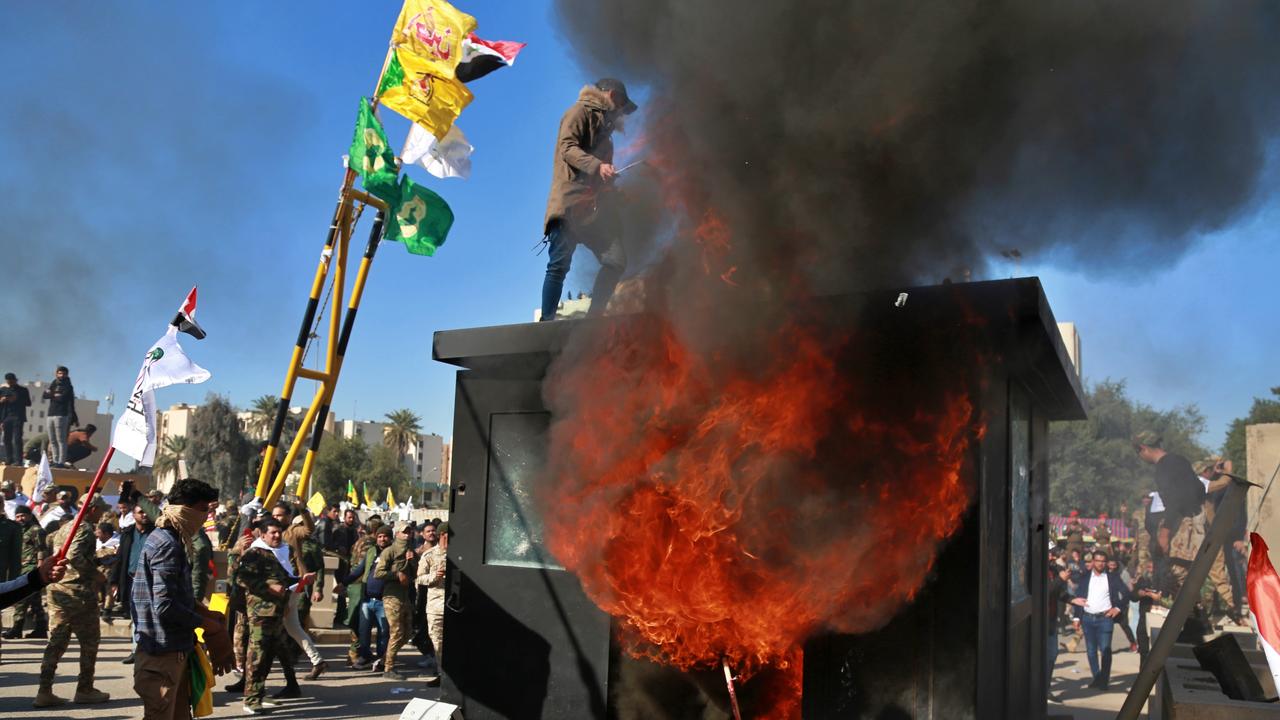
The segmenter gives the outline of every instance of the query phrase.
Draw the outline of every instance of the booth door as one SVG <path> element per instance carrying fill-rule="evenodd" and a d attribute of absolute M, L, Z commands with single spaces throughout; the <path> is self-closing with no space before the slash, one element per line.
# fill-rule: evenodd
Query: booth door
<path fill-rule="evenodd" d="M 462 706 L 462 715 L 470 720 L 486 718 L 605 718 L 611 621 L 584 594 L 576 577 L 562 569 L 544 547 L 543 523 L 532 497 L 546 460 L 550 415 L 542 405 L 539 380 L 479 377 L 465 370 L 457 376 L 450 524 L 451 532 L 445 620 L 442 699 Z"/>

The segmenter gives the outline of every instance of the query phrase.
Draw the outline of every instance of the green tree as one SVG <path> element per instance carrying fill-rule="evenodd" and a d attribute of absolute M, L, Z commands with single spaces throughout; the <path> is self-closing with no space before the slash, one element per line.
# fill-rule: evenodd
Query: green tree
<path fill-rule="evenodd" d="M 387 488 L 390 488 L 397 502 L 403 502 L 411 498 L 419 499 L 415 490 L 411 476 L 402 458 L 394 449 L 384 446 L 372 448 L 369 462 L 357 479 L 358 487 L 360 483 L 366 483 L 370 493 L 369 502 L 379 503 L 385 501 Z"/>
<path fill-rule="evenodd" d="M 239 498 L 246 486 L 249 474 L 251 447 L 240 428 L 236 412 L 225 397 L 211 393 L 194 412 L 188 432 L 187 466 L 191 476 L 205 481 L 215 486 L 224 497 Z"/>
<path fill-rule="evenodd" d="M 1050 427 L 1050 508 L 1053 513 L 1064 513 L 1075 508 L 1088 517 L 1103 512 L 1116 516 L 1123 501 L 1135 509 L 1141 496 L 1154 488 L 1154 469 L 1138 458 L 1131 444 L 1131 437 L 1141 430 L 1151 430 L 1162 435 L 1165 449 L 1186 456 L 1194 463 L 1208 453 L 1198 440 L 1205 427 L 1205 419 L 1193 404 L 1162 411 L 1134 401 L 1127 395 L 1124 381 L 1106 379 L 1086 389 L 1086 401 L 1089 417 L 1083 421 L 1052 423 Z"/>
<path fill-rule="evenodd" d="M 324 436 L 314 462 L 311 484 L 312 490 L 319 492 L 330 502 L 337 502 L 346 497 L 347 481 L 354 481 L 358 493 L 360 489 L 360 477 L 372 464 L 368 445 L 361 438 L 355 437 L 346 439 L 330 436 Z"/>
<path fill-rule="evenodd" d="M 384 439 L 384 444 L 395 451 L 398 459 L 402 462 L 409 448 L 417 443 L 419 434 L 421 430 L 421 420 L 419 416 L 407 409 L 399 409 L 386 414 L 388 425 Z"/>
<path fill-rule="evenodd" d="M 279 398 L 269 394 L 257 397 L 249 409 L 252 414 L 252 418 L 248 424 L 249 436 L 260 439 L 266 439 L 270 433 L 278 408 Z"/>
<path fill-rule="evenodd" d="M 1230 425 L 1223 448 L 1223 456 L 1232 460 L 1234 468 L 1233 474 L 1247 478 L 1246 435 L 1246 426 L 1251 424 L 1280 422 L 1280 386 L 1269 388 L 1273 398 L 1255 397 L 1249 415 L 1234 420 Z"/>
<path fill-rule="evenodd" d="M 188 436 L 169 436 L 165 440 L 155 458 L 153 472 L 157 475 L 164 475 L 172 472 L 176 474 L 179 466 L 179 462 L 187 457 L 190 443 Z"/>

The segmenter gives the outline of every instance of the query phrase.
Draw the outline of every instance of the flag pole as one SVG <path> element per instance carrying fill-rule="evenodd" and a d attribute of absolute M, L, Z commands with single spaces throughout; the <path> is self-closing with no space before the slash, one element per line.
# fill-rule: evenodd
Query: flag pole
<path fill-rule="evenodd" d="M 64 559 L 87 510 L 90 503 L 100 488 L 107 468 L 115 450 L 115 446 L 109 446 L 103 458 L 91 484 L 81 501 L 81 505 L 73 521 L 71 529 L 58 552 L 56 558 L 56 562 Z"/>

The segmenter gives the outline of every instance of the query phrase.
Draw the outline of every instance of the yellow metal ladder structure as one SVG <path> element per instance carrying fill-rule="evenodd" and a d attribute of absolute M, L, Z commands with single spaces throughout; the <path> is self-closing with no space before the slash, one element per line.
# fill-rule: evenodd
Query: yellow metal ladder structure
<path fill-rule="evenodd" d="M 266 508 L 276 502 L 304 444 L 308 444 L 295 494 L 306 499 L 315 459 L 371 264 L 381 238 L 387 205 L 383 200 L 352 188 L 355 173 L 348 170 L 315 274 L 300 329 L 289 365 L 259 474 L 255 496 Z M 320 303 L 320 294 L 332 273 L 332 298 L 323 371 L 306 368 L 303 364 L 311 331 Z M 354 280 L 345 313 L 339 323 L 345 287 L 351 235 L 363 206 L 372 206 L 378 211 Z M 281 460 L 277 462 L 280 443 L 297 381 L 301 378 L 318 382 L 319 386 L 293 440 Z"/>

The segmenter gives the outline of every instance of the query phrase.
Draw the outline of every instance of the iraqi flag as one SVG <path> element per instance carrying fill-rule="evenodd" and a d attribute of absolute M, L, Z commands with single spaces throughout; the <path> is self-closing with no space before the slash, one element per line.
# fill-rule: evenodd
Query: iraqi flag
<path fill-rule="evenodd" d="M 471 32 L 462 44 L 460 60 L 455 70 L 456 78 L 464 84 L 480 78 L 498 69 L 513 65 L 519 52 L 525 47 L 526 43 L 507 41 L 486 41 Z"/>
<path fill-rule="evenodd" d="M 197 299 L 197 288 L 193 286 L 179 309 L 177 314 L 171 324 L 183 332 L 190 334 L 198 340 L 206 338 L 206 333 L 194 319 Z"/>
<path fill-rule="evenodd" d="M 1251 614 L 1269 667 L 1277 686 L 1280 687 L 1280 622 L 1280 579 L 1267 554 L 1268 547 L 1262 537 L 1256 533 L 1251 533 L 1251 549 L 1247 572 L 1247 592 Z"/>

